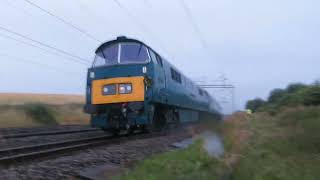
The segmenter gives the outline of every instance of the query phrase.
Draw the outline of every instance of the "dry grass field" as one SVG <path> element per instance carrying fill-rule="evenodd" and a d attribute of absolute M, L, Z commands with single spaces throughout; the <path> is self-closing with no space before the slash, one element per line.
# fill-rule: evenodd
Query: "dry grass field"
<path fill-rule="evenodd" d="M 81 95 L 74 95 L 54 94 L 43 94 L 23 93 L 0 93 L 0 105 L 21 105 L 27 103 L 40 103 L 53 105 L 72 104 L 83 104 L 85 100 L 85 97 Z"/>
<path fill-rule="evenodd" d="M 57 125 L 80 124 L 89 124 L 89 116 L 82 112 L 84 101 L 84 96 L 78 95 L 66 95 L 44 94 L 29 94 L 7 93 L 0 93 L 0 128 L 15 127 L 29 127 L 51 125 Z"/>

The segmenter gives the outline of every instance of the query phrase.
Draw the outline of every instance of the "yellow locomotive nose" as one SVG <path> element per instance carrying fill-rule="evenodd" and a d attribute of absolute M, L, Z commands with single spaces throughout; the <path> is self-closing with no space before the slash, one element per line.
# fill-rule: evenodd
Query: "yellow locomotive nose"
<path fill-rule="evenodd" d="M 145 92 L 144 77 L 142 76 L 137 76 L 135 77 L 124 77 L 105 79 L 98 80 L 94 80 L 92 83 L 92 104 L 107 104 L 114 103 L 133 102 L 144 101 L 145 96 Z"/>

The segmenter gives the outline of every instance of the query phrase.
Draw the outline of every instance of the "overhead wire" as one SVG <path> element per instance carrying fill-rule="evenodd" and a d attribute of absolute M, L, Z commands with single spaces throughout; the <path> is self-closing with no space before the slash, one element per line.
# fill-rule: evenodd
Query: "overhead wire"
<path fill-rule="evenodd" d="M 158 43 L 161 49 L 168 55 L 173 58 L 173 57 L 163 45 L 161 42 L 153 32 L 143 23 L 125 6 L 118 0 L 113 0 L 117 5 L 118 7 L 124 11 L 127 15 L 129 17 L 134 21 L 139 28 L 141 28 L 141 30 L 149 33 Z"/>
<path fill-rule="evenodd" d="M 70 22 L 58 16 L 42 7 L 35 3 L 29 0 L 22 0 L 24 1 L 30 5 L 40 10 L 48 15 L 52 16 L 53 17 L 59 21 L 72 28 L 83 34 L 89 38 L 101 43 L 103 42 L 97 38 L 86 31 L 76 26 Z"/>
<path fill-rule="evenodd" d="M 31 15 L 31 13 L 27 11 L 23 8 L 16 6 L 13 2 L 12 4 L 12 0 L 2 0 L 2 2 L 6 4 L 12 8 L 13 8 L 19 11 L 25 13 L 23 14 Z"/>
<path fill-rule="evenodd" d="M 28 59 L 23 58 L 3 53 L 0 53 L 0 56 L 5 56 L 11 59 L 22 62 L 27 63 L 29 63 L 40 66 L 45 67 L 52 70 L 59 72 L 62 72 L 68 74 L 75 74 L 77 73 L 73 72 L 66 71 L 63 69 L 58 68 L 53 66 L 51 66 L 47 64 L 42 63 Z"/>
<path fill-rule="evenodd" d="M 80 59 L 73 57 L 68 56 L 70 55 L 64 56 L 62 56 L 67 54 L 59 54 L 55 48 L 54 51 L 50 51 L 46 49 L 28 42 L 17 39 L 10 36 L 5 35 L 4 32 L 2 35 L 0 32 L 0 36 L 10 40 L 15 41 L 21 44 L 27 45 L 32 47 L 37 48 L 45 52 L 58 56 L 65 58 L 66 58 L 71 61 L 73 61 L 77 63 L 79 63 L 83 65 L 88 65 L 89 63 L 89 61 L 84 62 L 83 60 L 78 60 Z M 10 1 L 8 0 L 6 0 L 2 1 L 12 8 L 16 9 L 17 11 L 22 12 L 25 14 L 32 16 L 32 13 L 29 12 L 22 8 L 18 6 L 17 6 Z"/>
<path fill-rule="evenodd" d="M 12 40 L 13 41 L 17 42 L 21 44 L 27 45 L 32 47 L 37 48 L 43 51 L 44 52 L 52 54 L 58 56 L 65 58 L 66 58 L 68 57 L 63 56 L 60 54 L 56 52 L 50 51 L 41 47 L 27 42 L 11 37 L 4 34 L 0 33 L 0 37 L 1 37 Z M 82 65 L 87 65 L 90 63 L 86 63 L 82 61 L 80 61 L 76 59 L 69 58 L 67 59 L 74 62 L 79 63 Z"/>
<path fill-rule="evenodd" d="M 0 25 L 0 30 L 7 32 L 28 40 L 41 45 L 50 49 L 52 49 L 56 51 L 69 56 L 80 60 L 84 62 L 90 62 L 89 60 L 85 59 L 73 54 L 66 51 L 53 46 L 31 38 L 26 35 L 24 35 L 14 31 L 1 26 Z"/>
<path fill-rule="evenodd" d="M 198 25 L 194 17 L 193 16 L 193 15 L 190 8 L 187 5 L 184 0 L 179 0 L 180 3 L 186 15 L 188 20 L 192 27 L 193 27 L 194 31 L 198 37 L 202 46 L 207 50 L 208 46 L 206 42 Z"/>

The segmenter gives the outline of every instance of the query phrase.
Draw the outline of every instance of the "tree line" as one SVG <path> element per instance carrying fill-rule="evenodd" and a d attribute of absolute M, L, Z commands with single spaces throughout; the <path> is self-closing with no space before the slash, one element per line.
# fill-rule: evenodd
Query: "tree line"
<path fill-rule="evenodd" d="M 272 113 L 276 113 L 280 109 L 283 107 L 306 106 L 315 106 L 320 105 L 320 80 L 308 85 L 301 83 L 293 83 L 289 84 L 286 88 L 282 89 L 278 88 L 271 91 L 266 101 L 261 98 L 257 98 L 250 100 L 246 103 L 246 109 L 250 109 L 252 112 L 263 111 L 267 111 Z"/>

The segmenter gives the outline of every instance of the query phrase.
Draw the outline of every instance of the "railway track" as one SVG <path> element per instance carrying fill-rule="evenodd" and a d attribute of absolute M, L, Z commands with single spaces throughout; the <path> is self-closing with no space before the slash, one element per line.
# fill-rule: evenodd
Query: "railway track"
<path fill-rule="evenodd" d="M 139 132 L 132 135 L 128 136 L 124 134 L 116 136 L 109 134 L 94 137 L 90 138 L 86 138 L 74 140 L 61 141 L 52 143 L 40 144 L 36 145 L 15 147 L 15 148 L 0 149 L 0 166 L 6 166 L 20 162 L 24 161 L 33 160 L 46 157 L 50 155 L 58 155 L 62 153 L 65 153 L 87 148 L 120 143 L 124 141 L 137 139 L 141 139 L 157 137 L 167 134 L 165 133 L 146 133 Z"/>
<path fill-rule="evenodd" d="M 108 135 L 104 135 L 90 138 L 86 138 L 75 140 L 62 141 L 58 142 L 42 144 L 29 146 L 24 146 L 13 148 L 4 149 L 0 150 L 0 164 L 5 165 L 6 165 L 20 161 L 28 160 L 36 158 L 43 157 L 54 154 L 58 153 L 67 152 L 74 150 L 78 150 L 82 148 L 86 148 L 95 146 L 104 145 L 114 142 L 115 139 L 113 135 L 109 134 Z"/>
<path fill-rule="evenodd" d="M 1 136 L 1 138 L 6 139 L 22 138 L 25 137 L 40 136 L 55 135 L 66 134 L 79 133 L 86 132 L 101 131 L 101 129 L 95 128 L 87 128 L 87 129 L 69 130 L 51 131 L 36 133 L 23 133 L 13 134 Z"/>

